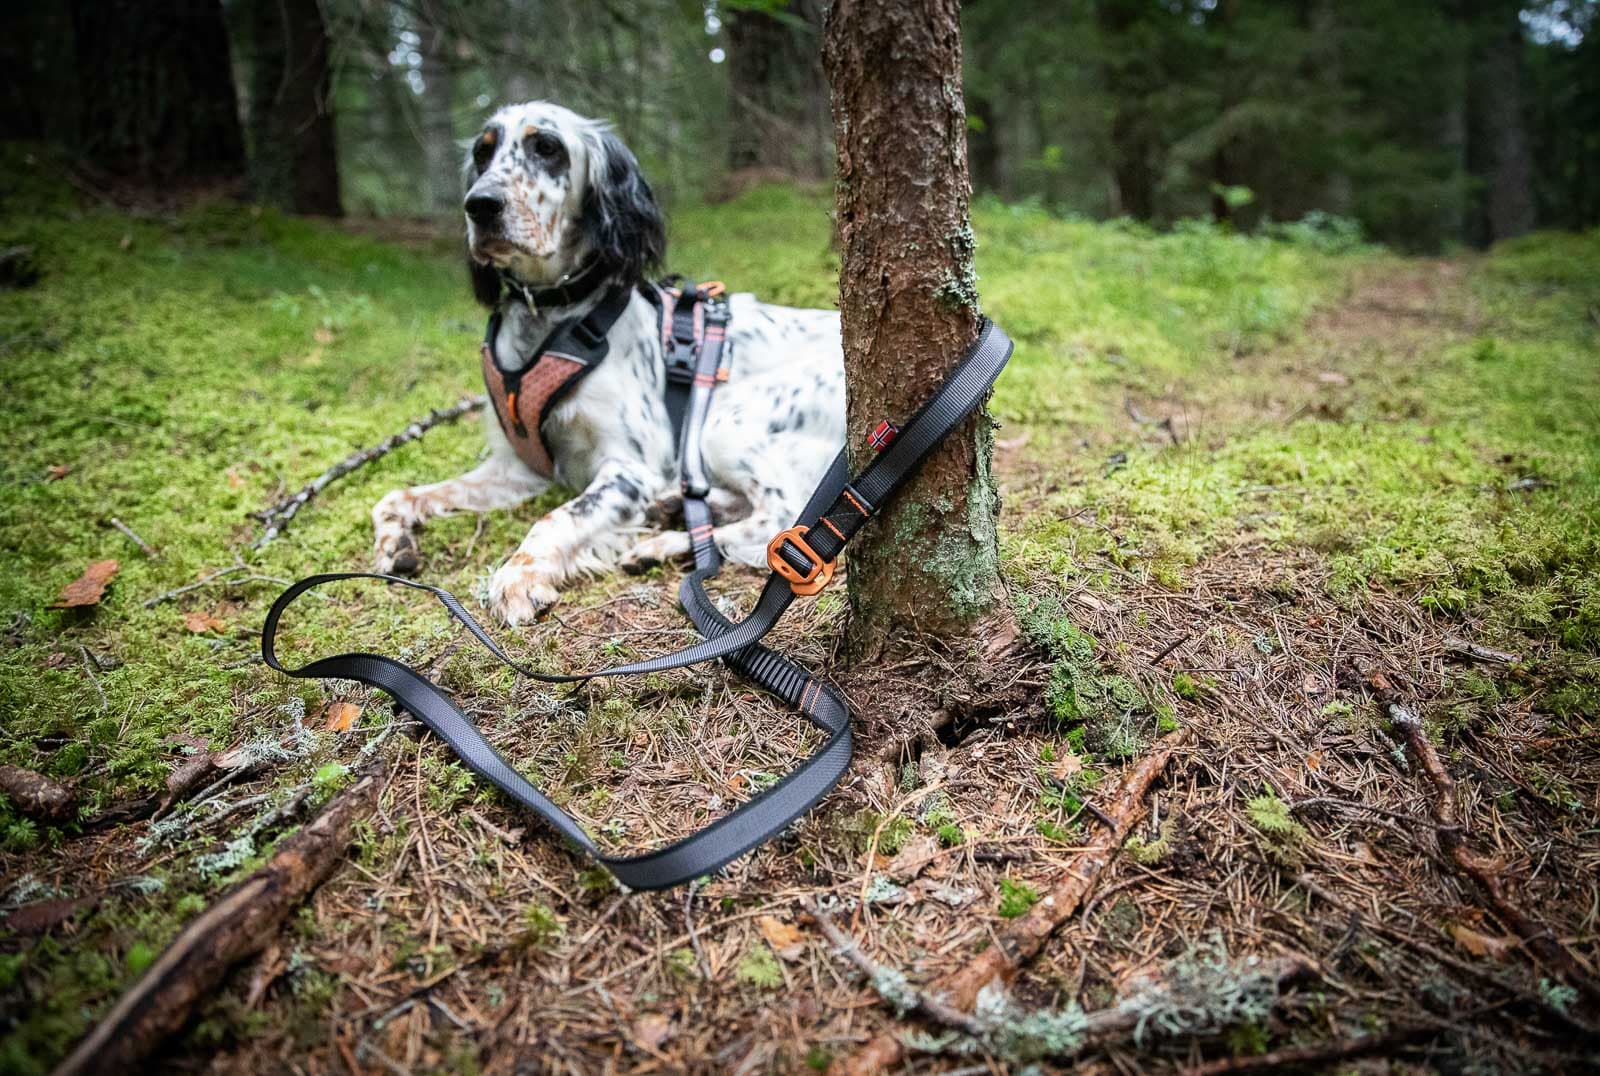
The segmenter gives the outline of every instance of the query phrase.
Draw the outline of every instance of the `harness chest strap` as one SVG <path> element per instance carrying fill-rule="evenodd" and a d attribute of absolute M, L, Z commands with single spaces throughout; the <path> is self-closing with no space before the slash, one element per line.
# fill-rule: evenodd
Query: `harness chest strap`
<path fill-rule="evenodd" d="M 605 359 L 609 351 L 608 333 L 628 307 L 634 289 L 620 285 L 609 290 L 589 313 L 556 326 L 518 369 L 507 371 L 497 363 L 495 353 L 503 318 L 498 310 L 490 316 L 480 351 L 485 386 L 501 429 L 521 460 L 534 471 L 549 480 L 555 477 L 553 458 L 541 428 L 550 411 Z"/>
<path fill-rule="evenodd" d="M 366 573 L 335 573 L 308 577 L 287 588 L 270 609 L 262 630 L 263 661 L 290 676 L 353 679 L 385 691 L 450 745 L 467 767 L 528 808 L 632 888 L 664 888 L 707 874 L 780 832 L 830 790 L 848 766 L 851 753 L 850 714 L 841 696 L 830 685 L 760 644 L 800 591 L 790 576 L 812 580 L 831 569 L 836 558 L 860 527 L 907 482 L 934 447 L 984 398 L 1011 355 L 1011 341 L 986 319 L 978 338 L 949 377 L 880 454 L 854 479 L 848 475 L 845 450 L 840 452 L 793 526 L 775 538 L 768 555 L 774 568 L 748 617 L 736 623 L 723 616 L 703 587 L 721 566 L 711 539 L 711 515 L 704 497 L 685 495 L 685 521 L 694 540 L 695 569 L 680 585 L 679 600 L 703 640 L 675 652 L 628 664 L 576 674 L 547 674 L 515 662 L 449 591 L 403 578 Z M 670 845 L 636 856 L 608 856 L 576 821 L 522 776 L 440 689 L 400 661 L 369 653 L 336 654 L 290 670 L 279 663 L 274 648 L 278 623 L 287 607 L 301 594 L 329 581 L 372 578 L 432 594 L 493 656 L 529 678 L 548 683 L 577 683 L 600 677 L 645 674 L 721 659 L 740 674 L 786 701 L 827 735 L 822 745 L 781 780 L 702 829 Z"/>

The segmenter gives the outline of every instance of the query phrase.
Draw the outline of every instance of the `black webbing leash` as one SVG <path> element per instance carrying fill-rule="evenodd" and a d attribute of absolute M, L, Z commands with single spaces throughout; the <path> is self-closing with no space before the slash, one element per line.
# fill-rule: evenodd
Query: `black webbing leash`
<path fill-rule="evenodd" d="M 534 670 L 510 658 L 454 595 L 439 587 L 378 573 L 353 572 L 313 575 L 293 584 L 272 604 L 261 632 L 265 664 L 294 678 L 348 678 L 381 689 L 445 741 L 469 769 L 529 809 L 633 889 L 665 888 L 710 873 L 787 827 L 831 789 L 849 765 L 852 749 L 849 707 L 824 680 L 760 644 L 796 597 L 821 590 L 848 540 L 900 489 L 935 446 L 981 402 L 1011 355 L 1012 343 L 1003 331 L 985 318 L 978 338 L 946 381 L 860 474 L 850 480 L 842 449 L 793 526 L 779 533 L 768 548 L 772 571 L 748 617 L 736 623 L 721 615 L 703 585 L 721 569 L 697 450 L 682 468 L 685 482 L 684 512 L 696 565 L 679 587 L 680 602 L 703 641 L 658 657 L 585 673 L 551 674 Z M 440 689 L 401 661 L 372 653 L 341 653 L 290 670 L 278 662 L 274 647 L 279 619 L 296 597 L 323 584 L 348 579 L 375 579 L 432 594 L 494 657 L 528 678 L 547 683 L 578 683 L 597 678 L 658 672 L 721 659 L 741 676 L 784 700 L 827 736 L 822 745 L 781 780 L 688 837 L 656 850 L 635 856 L 609 856 L 602 851 L 576 821 L 522 776 Z M 702 420 L 715 380 L 722 336 L 709 333 L 697 361 L 689 414 Z"/>

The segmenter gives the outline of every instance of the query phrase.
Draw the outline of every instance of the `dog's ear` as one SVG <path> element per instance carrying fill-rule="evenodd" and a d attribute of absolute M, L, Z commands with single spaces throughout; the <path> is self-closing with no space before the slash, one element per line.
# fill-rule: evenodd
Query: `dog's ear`
<path fill-rule="evenodd" d="M 494 266 L 478 262 L 469 252 L 466 259 L 467 267 L 475 299 L 481 304 L 492 309 L 498 304 L 501 291 L 501 281 L 499 270 Z"/>
<path fill-rule="evenodd" d="M 631 282 L 660 264 L 666 253 L 666 233 L 662 213 L 633 153 L 615 135 L 601 129 L 588 132 L 589 163 L 588 184 L 582 209 L 584 234 L 591 250 L 618 274 Z"/>

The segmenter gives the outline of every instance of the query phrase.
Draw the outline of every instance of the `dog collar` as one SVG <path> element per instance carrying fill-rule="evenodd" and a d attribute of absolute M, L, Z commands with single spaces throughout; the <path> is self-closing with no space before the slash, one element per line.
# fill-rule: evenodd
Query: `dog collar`
<path fill-rule="evenodd" d="M 583 266 L 552 285 L 536 286 L 523 283 L 507 270 L 500 270 L 500 276 L 509 297 L 520 299 L 534 312 L 576 305 L 589 297 L 605 283 L 610 274 L 600 258 L 592 258 Z"/>

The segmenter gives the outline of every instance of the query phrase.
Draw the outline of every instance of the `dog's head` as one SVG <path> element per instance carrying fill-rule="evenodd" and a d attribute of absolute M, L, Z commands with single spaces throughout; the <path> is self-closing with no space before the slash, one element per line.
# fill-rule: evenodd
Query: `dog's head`
<path fill-rule="evenodd" d="M 550 284 L 598 259 L 618 278 L 632 283 L 665 256 L 666 236 L 661 212 L 632 152 L 600 121 L 585 118 L 563 107 L 542 101 L 503 107 L 492 116 L 472 146 L 466 165 L 467 192 L 464 203 L 469 264 L 475 293 L 480 301 L 491 306 L 499 296 L 499 270 L 507 270 L 529 286 Z"/>

